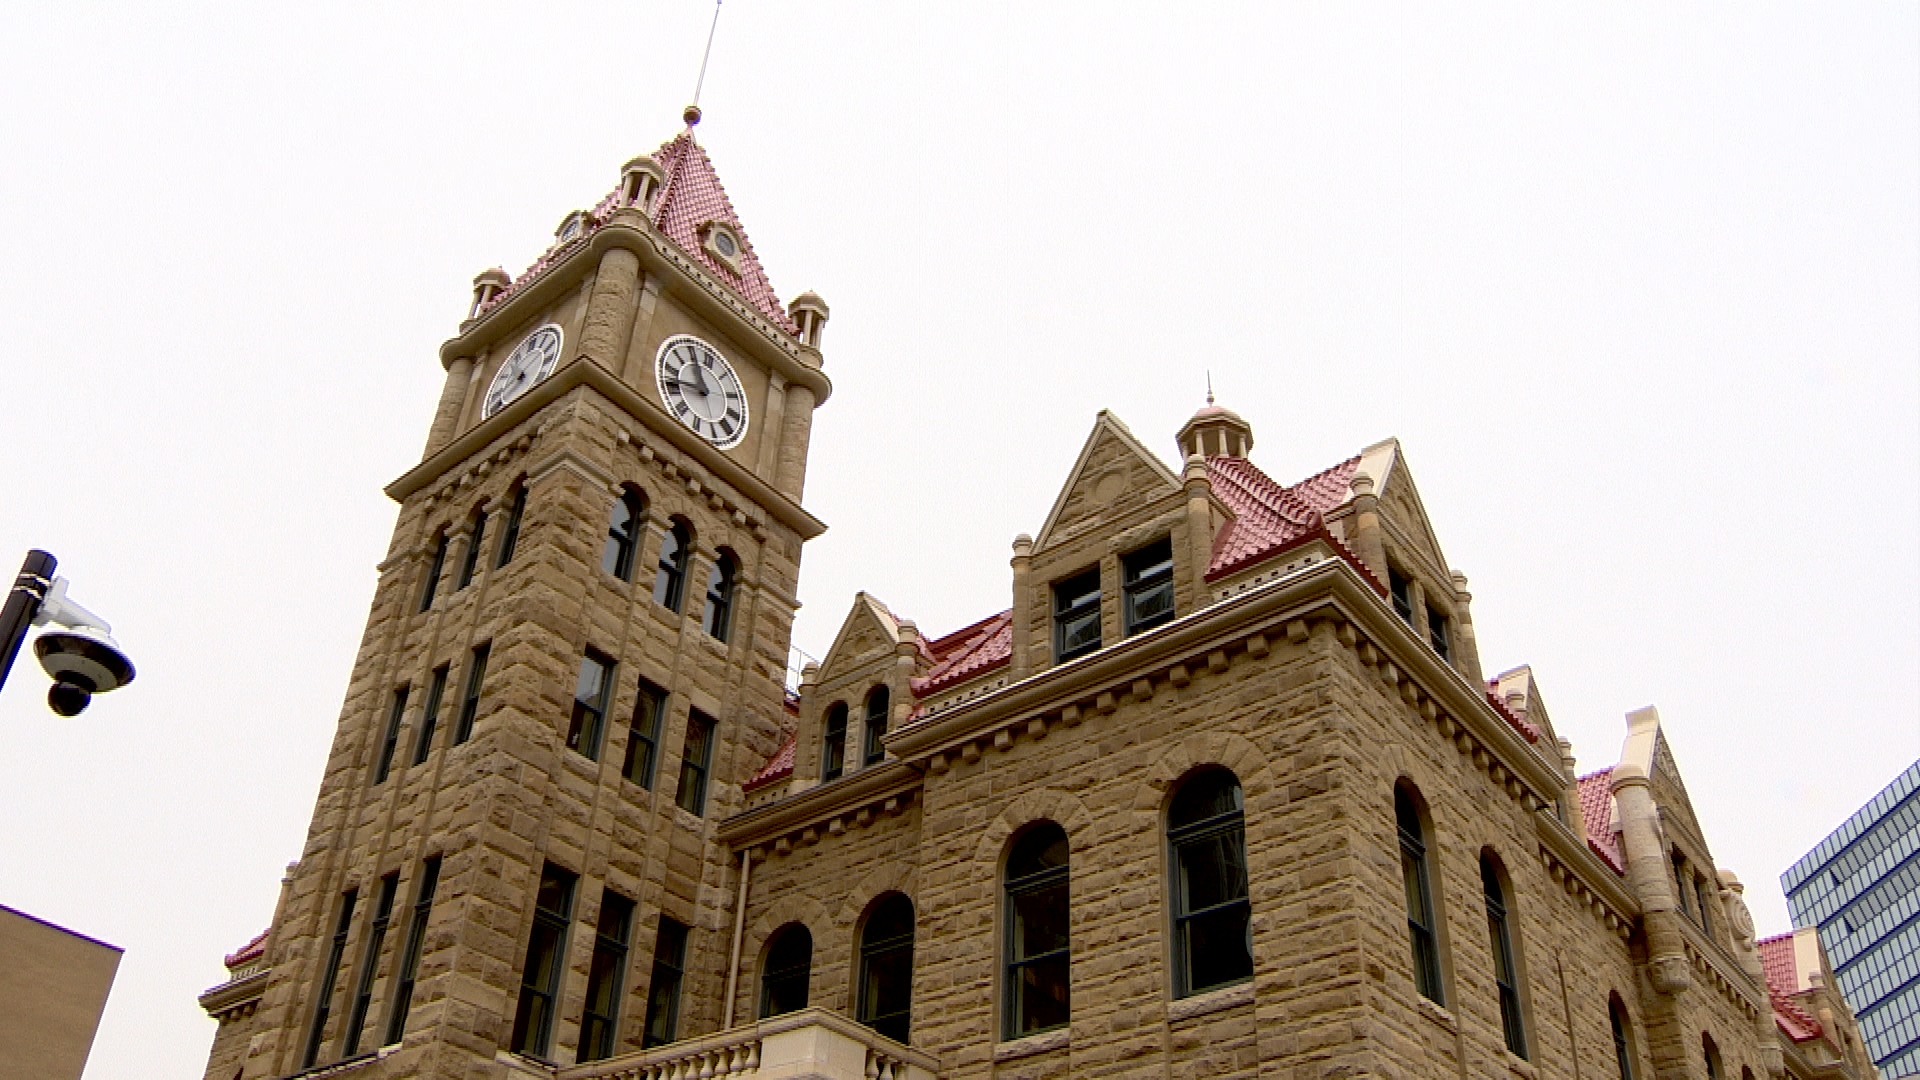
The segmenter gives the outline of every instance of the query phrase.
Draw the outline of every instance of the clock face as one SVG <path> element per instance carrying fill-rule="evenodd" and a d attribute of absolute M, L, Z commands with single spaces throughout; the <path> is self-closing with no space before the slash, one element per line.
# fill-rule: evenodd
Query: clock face
<path fill-rule="evenodd" d="M 560 354 L 563 337 L 560 327 L 551 323 L 540 327 L 521 342 L 501 365 L 490 385 L 484 402 L 482 419 L 491 417 L 553 372 Z"/>
<path fill-rule="evenodd" d="M 657 358 L 656 374 L 660 396 L 668 411 L 693 431 L 721 449 L 739 444 L 747 431 L 749 411 L 745 393 L 733 368 L 710 344 L 688 335 L 677 335 L 663 343 Z"/>

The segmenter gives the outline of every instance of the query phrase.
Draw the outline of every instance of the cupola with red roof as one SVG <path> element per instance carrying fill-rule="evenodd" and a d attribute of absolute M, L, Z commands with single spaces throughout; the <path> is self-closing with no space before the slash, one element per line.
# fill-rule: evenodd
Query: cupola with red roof
<path fill-rule="evenodd" d="M 1178 432 L 1177 438 L 1182 460 L 1196 456 L 1246 458 L 1254 445 L 1250 424 L 1232 410 L 1216 405 L 1209 391 L 1206 405 L 1194 414 Z"/>

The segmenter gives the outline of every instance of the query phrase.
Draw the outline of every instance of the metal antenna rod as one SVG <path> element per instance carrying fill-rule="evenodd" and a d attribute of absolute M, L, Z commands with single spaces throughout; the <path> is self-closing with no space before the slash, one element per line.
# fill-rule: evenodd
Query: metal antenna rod
<path fill-rule="evenodd" d="M 710 29 L 709 38 L 705 49 L 693 99 L 693 107 L 697 109 L 711 52 L 711 49 L 716 31 L 722 0 L 716 0 L 715 12 Z"/>

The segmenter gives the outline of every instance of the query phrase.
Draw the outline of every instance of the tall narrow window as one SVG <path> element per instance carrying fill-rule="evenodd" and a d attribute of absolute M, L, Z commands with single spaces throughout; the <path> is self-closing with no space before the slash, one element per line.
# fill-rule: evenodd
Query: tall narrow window
<path fill-rule="evenodd" d="M 424 860 L 404 946 L 385 1041 L 389 1045 L 401 1042 L 404 1036 L 412 995 L 441 866 L 440 856 L 434 856 Z"/>
<path fill-rule="evenodd" d="M 1236 777 L 1230 771 L 1215 769 L 1196 774 L 1184 783 L 1169 806 L 1168 837 L 1175 880 L 1172 885 L 1176 997 L 1184 997 L 1251 978 L 1253 971 L 1250 911 L 1244 825 L 1244 796 Z"/>
<path fill-rule="evenodd" d="M 436 537 L 434 551 L 426 572 L 422 587 L 418 610 L 424 612 L 430 609 L 435 597 L 439 580 L 443 570 L 449 546 L 449 535 L 443 530 Z"/>
<path fill-rule="evenodd" d="M 585 999 L 577 1059 L 581 1063 L 607 1058 L 613 1055 L 622 983 L 625 975 L 633 902 L 611 891 L 603 891 Z"/>
<path fill-rule="evenodd" d="M 804 1009 L 808 1006 L 812 945 L 811 933 L 804 924 L 794 923 L 777 930 L 768 948 L 761 981 L 760 1016 L 766 1018 Z"/>
<path fill-rule="evenodd" d="M 703 814 L 714 727 L 713 720 L 697 710 L 689 709 L 676 802 L 681 809 L 696 815 Z"/>
<path fill-rule="evenodd" d="M 393 692 L 387 723 L 372 783 L 377 786 L 388 778 L 398 744 L 400 732 L 410 688 L 403 685 Z"/>
<path fill-rule="evenodd" d="M 548 863 L 544 867 L 536 899 L 536 910 L 523 970 L 522 982 L 510 1044 L 511 1051 L 542 1058 L 548 1055 L 577 877 L 571 872 Z"/>
<path fill-rule="evenodd" d="M 1624 1007 L 1617 995 L 1610 998 L 1609 1015 L 1618 1071 L 1620 1080 L 1635 1080 L 1633 1061 L 1634 1056 L 1630 1038 L 1630 1022 Z"/>
<path fill-rule="evenodd" d="M 1505 894 L 1498 865 L 1489 854 L 1482 854 L 1480 866 L 1496 986 L 1506 1048 L 1522 1060 L 1528 1057 L 1510 925 Z"/>
<path fill-rule="evenodd" d="M 1412 602 L 1411 581 L 1396 569 L 1389 567 L 1389 589 L 1393 608 L 1401 618 L 1411 624 L 1413 611 Z"/>
<path fill-rule="evenodd" d="M 314 1015 L 309 1038 L 303 1057 L 302 1069 L 312 1067 L 317 1061 L 324 1033 L 330 1014 L 332 1000 L 351 925 L 353 913 L 357 898 L 357 890 L 348 890 L 342 897 L 339 915 L 329 948 L 328 957 L 318 991 Z"/>
<path fill-rule="evenodd" d="M 1101 645 L 1100 602 L 1100 571 L 1095 567 L 1054 586 L 1054 642 L 1057 662 L 1064 662 L 1099 649 Z"/>
<path fill-rule="evenodd" d="M 435 732 L 438 712 L 442 702 L 451 666 L 443 664 L 435 669 L 431 676 L 427 700 L 419 721 L 419 732 L 416 739 L 412 762 L 416 765 L 424 763 L 430 753 Z"/>
<path fill-rule="evenodd" d="M 525 484 L 515 486 L 507 517 L 501 533 L 495 565 L 495 569 L 506 566 L 513 558 L 527 501 L 527 492 Z"/>
<path fill-rule="evenodd" d="M 637 494 L 628 492 L 613 504 L 602 556 L 602 569 L 622 581 L 630 581 L 645 515 L 644 506 Z"/>
<path fill-rule="evenodd" d="M 472 650 L 470 657 L 462 702 L 453 741 L 457 745 L 466 741 L 471 737 L 479 706 L 490 649 L 490 643 L 483 643 Z"/>
<path fill-rule="evenodd" d="M 588 649 L 579 669 L 566 746 L 591 760 L 597 760 L 605 717 L 612 690 L 614 662 L 596 650 Z"/>
<path fill-rule="evenodd" d="M 863 764 L 870 765 L 877 763 L 883 759 L 885 751 L 882 741 L 887 729 L 890 706 L 890 691 L 883 685 L 874 687 L 867 697 L 863 753 Z"/>
<path fill-rule="evenodd" d="M 665 1045 L 674 1041 L 684 968 L 688 927 L 662 915 L 658 928 L 644 1024 L 643 1049 Z"/>
<path fill-rule="evenodd" d="M 706 632 L 717 640 L 725 642 L 729 635 L 737 572 L 736 562 L 730 554 L 723 552 L 715 561 L 709 575 L 703 624 Z"/>
<path fill-rule="evenodd" d="M 687 527 L 677 520 L 663 537 L 654 587 L 654 598 L 656 602 L 676 613 L 681 609 L 691 537 Z"/>
<path fill-rule="evenodd" d="M 1695 876 L 1693 880 L 1700 928 L 1710 937 L 1713 931 L 1710 913 L 1710 899 L 1713 893 L 1705 876 Z"/>
<path fill-rule="evenodd" d="M 1708 1080 L 1723 1080 L 1725 1073 L 1721 1055 L 1714 1040 L 1709 1035 L 1702 1033 L 1702 1047 L 1707 1076 Z"/>
<path fill-rule="evenodd" d="M 665 696 L 663 692 L 643 680 L 639 684 L 622 771 L 628 781 L 648 790 L 653 788 L 661 721 Z"/>
<path fill-rule="evenodd" d="M 1671 862 L 1678 906 L 1690 919 L 1694 918 L 1690 885 L 1691 878 L 1685 857 L 1676 849 L 1671 852 Z"/>
<path fill-rule="evenodd" d="M 456 590 L 463 589 L 470 585 L 478 570 L 487 516 L 486 511 L 477 511 L 472 521 L 460 571 L 457 577 Z"/>
<path fill-rule="evenodd" d="M 1428 613 L 1430 642 L 1437 655 L 1444 660 L 1450 659 L 1452 642 L 1450 620 L 1445 616 L 1430 608 Z"/>
<path fill-rule="evenodd" d="M 389 925 L 398 884 L 398 874 L 390 874 L 382 877 L 374 917 L 370 926 L 347 1032 L 344 1042 L 343 1056 L 351 1057 L 359 1052 L 361 1039 L 372 996 L 373 987 L 386 932 Z"/>
<path fill-rule="evenodd" d="M 1422 995 L 1438 1004 L 1444 1005 L 1440 975 L 1438 945 L 1424 829 L 1415 799 L 1404 783 L 1395 788 L 1395 806 L 1401 852 L 1408 927 L 1416 987 Z"/>
<path fill-rule="evenodd" d="M 1053 822 L 1043 822 L 1030 829 L 1015 845 L 1007 861 L 1005 873 L 1005 954 L 1003 1039 L 1013 1039 L 1066 1026 L 1070 1017 L 1068 840 L 1062 828 Z"/>
<path fill-rule="evenodd" d="M 877 903 L 867 919 L 861 935 L 858 1019 L 882 1035 L 902 1044 L 909 1042 L 915 918 L 912 902 L 903 894 L 893 893 Z"/>
<path fill-rule="evenodd" d="M 1165 538 L 1122 557 L 1125 631 L 1129 636 L 1162 624 L 1175 618 L 1172 548 L 1170 538 Z"/>
<path fill-rule="evenodd" d="M 829 708 L 825 720 L 825 729 L 822 752 L 822 782 L 835 780 L 842 776 L 845 768 L 848 721 L 848 706 L 841 701 Z"/>

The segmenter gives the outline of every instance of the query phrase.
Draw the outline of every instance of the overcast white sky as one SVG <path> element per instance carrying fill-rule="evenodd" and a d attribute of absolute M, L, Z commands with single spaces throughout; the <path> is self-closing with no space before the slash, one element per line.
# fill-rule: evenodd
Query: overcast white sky
<path fill-rule="evenodd" d="M 1586 770 L 1615 760 L 1628 709 L 1658 704 L 1719 864 L 1742 875 L 1763 931 L 1788 927 L 1776 876 L 1920 752 L 1920 4 L 1236 5 L 833 4 L 732 0 L 720 21 L 700 132 L 781 295 L 816 288 L 833 307 L 825 354 L 837 391 L 817 415 L 807 503 L 832 529 L 807 549 L 796 643 L 820 655 L 860 587 L 937 635 L 1006 605 L 1010 538 L 1037 530 L 1098 409 L 1111 408 L 1166 457 L 1210 370 L 1221 400 L 1255 425 L 1257 463 L 1288 482 L 1391 434 L 1401 437 L 1450 560 L 1470 577 L 1488 672 L 1530 662 Z M 214 1028 L 193 1001 L 269 917 L 282 867 L 298 853 L 394 508 L 379 489 L 417 460 L 442 378 L 435 352 L 463 315 L 476 271 L 531 262 L 567 211 L 594 203 L 626 160 L 675 134 L 712 12 L 702 0 L 609 4 L 13 4 L 0 19 L 9 59 L 0 69 L 0 369 L 13 445 L 0 494 L 0 560 L 45 546 L 137 659 L 140 679 L 71 722 L 52 717 L 30 658 L 0 698 L 0 901 L 127 948 L 87 1078 L 198 1076 Z"/>

